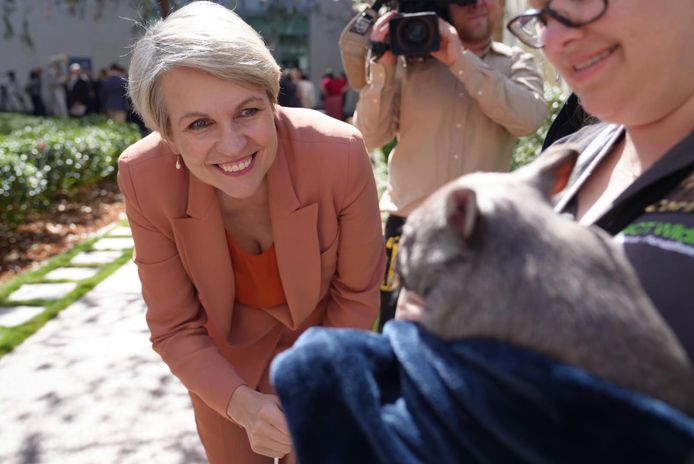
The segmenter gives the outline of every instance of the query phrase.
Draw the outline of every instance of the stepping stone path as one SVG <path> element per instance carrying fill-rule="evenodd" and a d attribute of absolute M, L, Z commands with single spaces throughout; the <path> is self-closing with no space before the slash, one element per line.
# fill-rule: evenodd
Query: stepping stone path
<path fill-rule="evenodd" d="M 108 232 L 91 247 L 95 251 L 83 252 L 75 256 L 71 261 L 72 267 L 57 268 L 44 275 L 45 280 L 66 280 L 71 282 L 51 283 L 36 283 L 24 284 L 7 297 L 6 302 L 22 302 L 36 299 L 53 300 L 62 298 L 77 287 L 79 281 L 93 277 L 101 270 L 101 266 L 109 263 L 122 256 L 122 250 L 134 247 L 129 227 L 119 226 Z M 19 305 L 0 307 L 0 326 L 11 327 L 23 324 L 44 311 L 44 307 Z M 76 267 L 78 266 L 93 266 L 91 267 Z"/>

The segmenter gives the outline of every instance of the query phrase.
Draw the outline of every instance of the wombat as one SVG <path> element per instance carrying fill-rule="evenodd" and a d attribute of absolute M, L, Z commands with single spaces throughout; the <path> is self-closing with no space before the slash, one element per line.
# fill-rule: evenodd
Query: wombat
<path fill-rule="evenodd" d="M 445 339 L 491 338 L 533 350 L 552 358 L 581 368 L 621 386 L 658 398 L 687 413 L 694 413 L 694 370 L 684 350 L 642 289 L 635 273 L 619 246 L 607 234 L 595 227 L 585 227 L 552 211 L 551 196 L 565 186 L 578 154 L 571 146 L 558 146 L 547 151 L 534 162 L 512 173 L 476 173 L 464 176 L 439 189 L 409 216 L 404 226 L 398 254 L 398 267 L 403 286 L 423 298 L 425 306 L 421 314 L 421 324 L 431 332 Z"/>

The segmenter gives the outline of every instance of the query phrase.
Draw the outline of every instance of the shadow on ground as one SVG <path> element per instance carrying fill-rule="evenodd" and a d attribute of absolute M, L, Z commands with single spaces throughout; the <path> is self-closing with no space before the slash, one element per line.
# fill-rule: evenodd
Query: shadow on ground
<path fill-rule="evenodd" d="M 0 425 L 0 462 L 4 464 L 65 463 L 142 463 L 151 462 L 193 464 L 206 462 L 197 434 L 188 396 L 184 388 L 152 350 L 144 320 L 145 307 L 139 295 L 139 284 L 132 264 L 127 264 L 84 298 L 63 312 L 13 352 L 0 359 L 0 410 L 3 416 Z"/>

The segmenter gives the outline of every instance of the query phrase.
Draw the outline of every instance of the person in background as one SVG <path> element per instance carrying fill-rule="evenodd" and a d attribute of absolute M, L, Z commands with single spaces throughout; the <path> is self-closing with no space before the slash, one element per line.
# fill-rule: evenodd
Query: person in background
<path fill-rule="evenodd" d="M 398 143 L 389 155 L 387 188 L 380 202 L 381 210 L 388 214 L 385 227 L 385 240 L 388 257 L 388 265 L 381 286 L 380 328 L 394 315 L 400 287 L 395 267 L 399 237 L 407 215 L 440 186 L 464 174 L 476 171 L 509 171 L 511 155 L 518 137 L 534 133 L 547 117 L 548 109 L 543 96 L 543 80 L 532 55 L 492 40 L 492 34 L 503 12 L 504 0 L 479 0 L 473 3 L 453 1 L 438 11 L 441 48 L 425 57 L 396 57 L 385 42 L 390 32 L 390 22 L 398 13 L 391 11 L 380 17 L 370 29 L 355 27 L 360 15 L 347 25 L 340 39 L 343 60 L 347 57 L 366 56 L 366 46 L 372 47 L 365 81 L 353 80 L 362 84 L 353 123 L 362 132 L 368 149 L 383 147 L 395 138 Z M 364 66 L 349 58 L 343 64 L 356 68 L 348 70 L 348 75 L 359 76 Z"/>
<path fill-rule="evenodd" d="M 316 107 L 316 87 L 300 69 L 296 68 L 292 70 L 292 77 L 294 82 L 297 86 L 299 91 L 301 104 L 302 107 L 312 109 Z"/>
<path fill-rule="evenodd" d="M 129 94 L 138 113 L 154 132 L 127 149 L 119 159 L 118 182 L 126 201 L 126 209 L 135 244 L 134 260 L 138 267 L 153 347 L 189 390 L 202 443 L 211 464 L 270 464 L 275 457 L 292 462 L 292 447 L 284 416 L 268 378 L 269 364 L 276 354 L 291 346 L 300 333 L 313 326 L 370 328 L 378 312 L 378 285 L 385 263 L 376 189 L 369 158 L 358 130 L 315 111 L 277 106 L 280 70 L 260 35 L 233 12 L 213 2 L 199 1 L 187 5 L 148 27 L 143 37 L 135 45 L 129 69 Z"/>
<path fill-rule="evenodd" d="M 25 88 L 26 93 L 29 95 L 32 105 L 32 114 L 36 116 L 46 116 L 46 109 L 42 95 L 42 83 L 41 76 L 42 72 L 41 68 L 37 68 L 30 71 L 29 76 L 29 80 Z"/>
<path fill-rule="evenodd" d="M 15 72 L 10 70 L 6 72 L 6 78 L 4 84 L 4 89 L 5 93 L 4 98 L 4 111 L 22 113 L 27 113 L 29 109 L 17 80 Z"/>
<path fill-rule="evenodd" d="M 299 97 L 299 91 L 297 86 L 292 77 L 292 68 L 286 68 L 281 72 L 280 83 L 280 89 L 278 97 L 278 105 L 286 107 L 300 107 L 301 103 Z"/>
<path fill-rule="evenodd" d="M 326 113 L 335 119 L 342 120 L 344 116 L 343 112 L 344 104 L 344 95 L 347 90 L 347 81 L 340 77 L 335 77 L 331 70 L 327 70 L 325 75 L 321 83 L 321 88 L 320 88 L 323 101 L 323 105 Z"/>
<path fill-rule="evenodd" d="M 85 78 L 81 66 L 77 63 L 73 63 L 70 67 L 70 76 L 66 84 L 67 92 L 67 103 L 69 115 L 72 117 L 81 117 L 85 115 L 87 111 L 89 98 L 90 89 L 88 81 Z"/>
<path fill-rule="evenodd" d="M 62 53 L 51 57 L 47 66 L 45 75 L 46 97 L 45 103 L 48 115 L 62 117 L 67 117 L 68 113 L 66 87 L 67 77 L 66 72 L 68 64 L 68 57 Z"/>
<path fill-rule="evenodd" d="M 106 113 L 108 117 L 116 121 L 122 122 L 126 121 L 128 107 L 127 96 L 127 84 L 124 71 L 117 63 L 112 63 L 109 67 L 105 78 L 101 81 L 100 92 L 100 98 L 102 111 Z"/>

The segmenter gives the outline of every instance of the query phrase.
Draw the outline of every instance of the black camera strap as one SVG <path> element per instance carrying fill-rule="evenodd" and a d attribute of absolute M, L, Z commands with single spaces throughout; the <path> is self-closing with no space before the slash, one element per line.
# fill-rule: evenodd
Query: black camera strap
<path fill-rule="evenodd" d="M 359 35 L 364 36 L 368 33 L 375 22 L 378 15 L 377 11 L 381 8 L 383 1 L 381 0 L 376 0 L 372 6 L 365 9 L 351 26 L 350 31 Z"/>
<path fill-rule="evenodd" d="M 369 39 L 369 45 L 371 49 L 371 56 L 377 59 L 381 57 L 386 51 L 390 50 L 389 44 L 382 42 L 376 42 Z"/>

